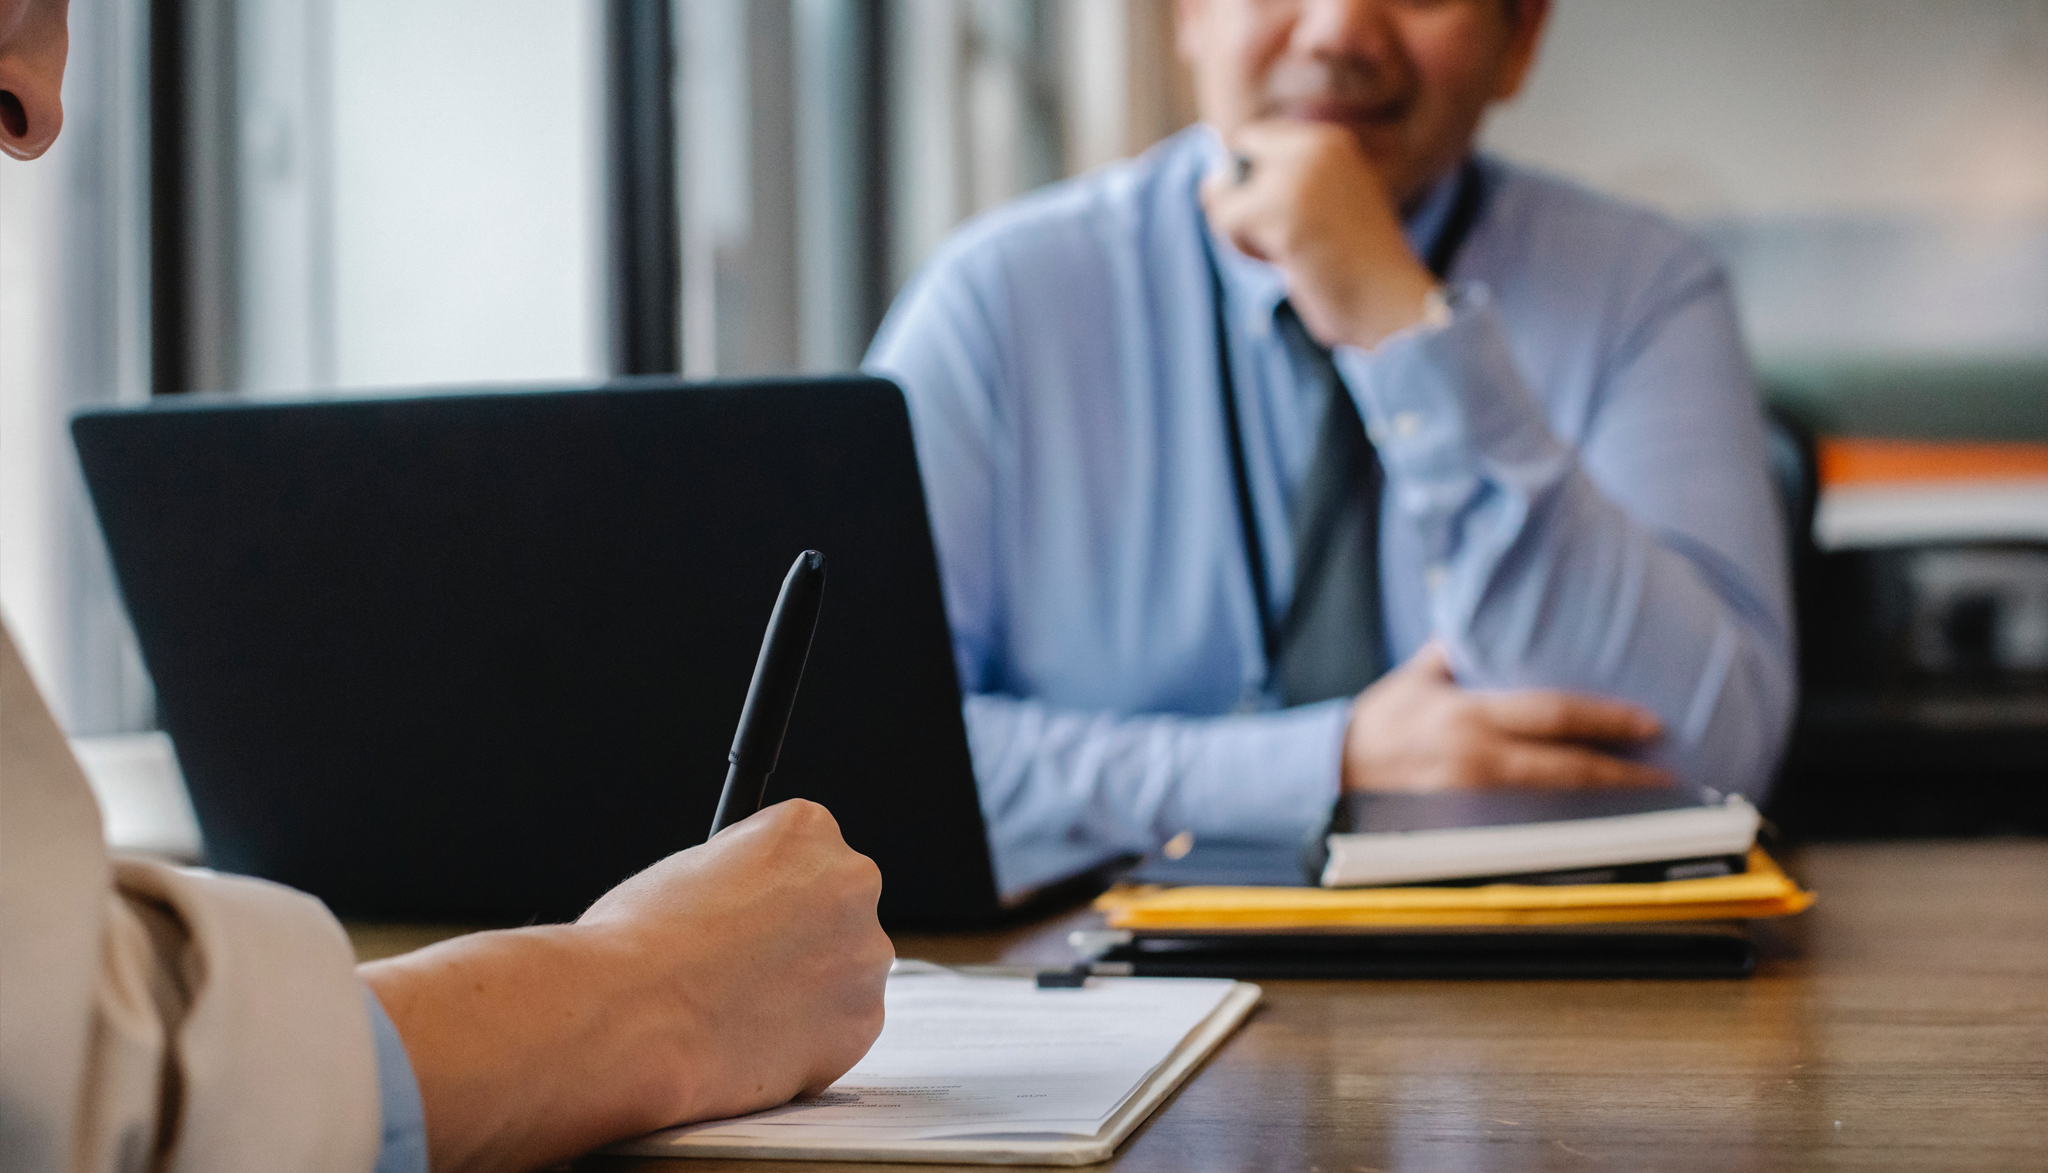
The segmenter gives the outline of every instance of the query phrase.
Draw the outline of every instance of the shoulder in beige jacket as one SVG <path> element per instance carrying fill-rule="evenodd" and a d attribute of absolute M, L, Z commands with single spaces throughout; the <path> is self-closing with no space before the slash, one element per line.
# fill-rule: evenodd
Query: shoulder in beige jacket
<path fill-rule="evenodd" d="M 266 882 L 107 856 L 95 799 L 4 627 L 0 625 L 0 1165 L 9 1173 L 81 1170 L 368 1171 L 376 1160 L 380 1137 L 377 1065 L 367 1009 L 347 939 L 325 907 L 309 896 Z"/>

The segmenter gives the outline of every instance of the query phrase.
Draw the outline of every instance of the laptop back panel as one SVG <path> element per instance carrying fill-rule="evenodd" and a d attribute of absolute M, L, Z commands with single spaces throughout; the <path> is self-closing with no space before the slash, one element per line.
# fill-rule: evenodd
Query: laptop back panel
<path fill-rule="evenodd" d="M 831 808 L 849 843 L 883 867 L 882 916 L 892 925 L 968 925 L 994 917 L 998 906 L 968 754 L 932 543 L 902 395 L 885 381 L 842 380 L 686 386 L 661 380 L 582 389 L 264 402 L 214 400 L 81 414 L 72 427 L 88 482 L 215 867 L 274 879 L 317 894 L 344 916 L 504 923 L 571 918 L 611 885 L 669 853 L 701 841 L 713 814 L 738 714 L 778 586 L 798 551 L 823 550 L 829 573 L 816 638 L 768 800 L 809 797 Z"/>

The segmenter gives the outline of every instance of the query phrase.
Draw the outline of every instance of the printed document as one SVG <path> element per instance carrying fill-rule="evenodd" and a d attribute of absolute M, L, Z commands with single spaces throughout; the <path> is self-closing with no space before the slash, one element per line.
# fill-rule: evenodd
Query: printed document
<path fill-rule="evenodd" d="M 675 1128 L 624 1146 L 633 1153 L 690 1152 L 708 1144 L 749 1148 L 757 1141 L 823 1155 L 836 1147 L 870 1153 L 912 1142 L 906 1156 L 926 1142 L 980 1138 L 1049 1142 L 1069 1138 L 1101 1139 L 1114 1127 L 1118 1140 L 1143 1118 L 1125 1111 L 1171 1066 L 1172 1078 L 1141 1106 L 1146 1113 L 1246 1014 L 1257 998 L 1257 987 L 1219 979 L 1092 978 L 1083 989 L 1039 989 L 1029 977 L 964 976 L 948 970 L 905 968 L 887 982 L 885 1026 L 876 1044 L 857 1066 L 821 1096 L 741 1118 Z"/>

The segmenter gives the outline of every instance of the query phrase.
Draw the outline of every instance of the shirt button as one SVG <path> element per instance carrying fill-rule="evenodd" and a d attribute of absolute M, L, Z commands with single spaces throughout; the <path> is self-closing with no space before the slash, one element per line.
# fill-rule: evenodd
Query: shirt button
<path fill-rule="evenodd" d="M 1429 566 L 1425 573 L 1425 582 L 1428 589 L 1434 591 L 1441 589 L 1449 577 L 1449 570 L 1443 563 L 1437 563 Z"/>
<path fill-rule="evenodd" d="M 1391 422 L 1394 435 L 1400 439 L 1408 439 L 1420 430 L 1423 421 L 1420 413 L 1413 411 L 1402 411 L 1394 415 Z"/>

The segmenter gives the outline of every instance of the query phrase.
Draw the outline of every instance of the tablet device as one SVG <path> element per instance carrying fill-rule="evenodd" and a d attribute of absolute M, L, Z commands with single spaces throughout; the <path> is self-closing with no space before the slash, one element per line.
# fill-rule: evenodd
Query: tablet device
<path fill-rule="evenodd" d="M 883 869 L 882 918 L 894 927 L 985 923 L 999 908 L 969 757 L 935 559 L 904 401 L 894 385 L 865 377 L 697 384 L 650 378 L 599 386 L 258 400 L 200 396 L 80 414 L 72 426 L 83 469 L 214 867 L 278 880 L 319 896 L 343 917 L 472 923 L 567 919 L 635 870 L 704 839 L 777 585 L 798 551 L 824 551 L 832 569 L 811 655 L 767 801 L 803 796 L 829 806 L 849 842 Z"/>

